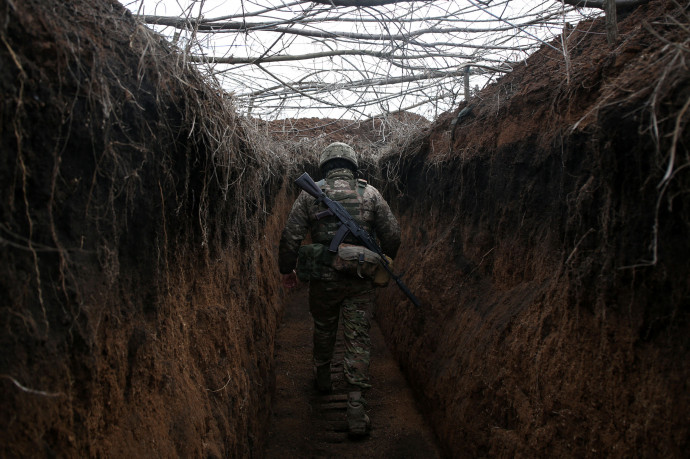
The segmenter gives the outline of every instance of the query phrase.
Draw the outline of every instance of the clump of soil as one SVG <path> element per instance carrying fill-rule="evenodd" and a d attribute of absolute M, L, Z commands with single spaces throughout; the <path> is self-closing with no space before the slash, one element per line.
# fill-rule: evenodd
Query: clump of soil
<path fill-rule="evenodd" d="M 382 162 L 383 176 L 394 179 L 382 185 L 404 228 L 403 250 L 395 262 L 424 306 L 417 310 L 392 286 L 379 307 L 379 323 L 426 408 L 438 434 L 452 456 L 681 457 L 688 448 L 690 397 L 687 382 L 690 377 L 690 271 L 690 164 L 688 127 L 690 91 L 688 11 L 674 2 L 659 1 L 639 8 L 619 24 L 621 35 L 614 46 L 607 45 L 603 21 L 586 22 L 566 32 L 568 56 L 546 45 L 520 67 L 469 101 L 471 114 L 452 124 L 462 107 L 436 121 L 429 132 Z"/>

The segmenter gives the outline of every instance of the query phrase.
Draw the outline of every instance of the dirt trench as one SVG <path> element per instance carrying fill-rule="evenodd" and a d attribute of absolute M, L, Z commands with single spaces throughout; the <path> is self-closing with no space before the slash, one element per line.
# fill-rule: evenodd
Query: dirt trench
<path fill-rule="evenodd" d="M 230 101 L 195 71 L 183 64 L 176 49 L 144 27 L 119 2 L 88 0 L 57 2 L 4 0 L 0 2 L 0 180 L 2 188 L 0 207 L 0 385 L 0 457 L 248 457 L 261 455 L 273 378 L 273 342 L 280 304 L 278 278 L 260 275 L 275 270 L 273 248 L 288 201 L 283 179 L 287 165 L 248 141 L 248 133 Z"/>
<path fill-rule="evenodd" d="M 308 309 L 308 285 L 303 285 L 286 297 L 285 311 L 276 336 L 276 392 L 273 402 L 267 442 L 266 458 L 326 458 L 331 457 L 356 458 L 438 458 L 442 456 L 435 437 L 418 407 L 413 393 L 389 350 L 375 321 L 371 329 L 372 349 L 371 375 L 373 388 L 366 392 L 367 412 L 373 425 L 370 435 L 362 439 L 348 439 L 345 414 L 347 394 L 342 375 L 342 360 L 344 349 L 341 329 L 339 333 L 332 368 L 333 394 L 321 395 L 315 390 L 311 362 L 313 324 Z"/>
<path fill-rule="evenodd" d="M 73 0 L 58 2 L 1 0 L 0 5 L 0 218 L 0 387 L 0 457 L 264 457 L 272 402 L 276 388 L 274 352 L 276 329 L 284 311 L 276 260 L 277 239 L 296 192 L 289 180 L 305 169 L 313 173 L 319 144 L 343 139 L 357 146 L 374 144 L 380 125 L 365 129 L 355 123 L 320 122 L 331 131 L 318 134 L 308 122 L 314 142 L 273 142 L 285 129 L 238 117 L 231 99 L 182 60 L 178 50 L 139 23 L 119 2 L 104 0 Z M 372 155 L 363 157 L 363 169 L 375 173 Z M 398 428 L 400 434 L 415 438 L 426 435 Z"/>
<path fill-rule="evenodd" d="M 453 123 L 462 108 L 444 115 L 419 135 L 395 137 L 382 156 L 375 137 L 356 126 L 312 120 L 332 130 L 314 142 L 282 140 L 269 124 L 238 118 L 230 99 L 183 62 L 178 50 L 137 22 L 119 3 L 106 0 L 0 1 L 0 187 L 0 297 L 7 300 L 0 305 L 0 455 L 7 457 L 260 457 L 288 452 L 315 456 L 342 454 L 345 445 L 357 454 L 370 447 L 383 454 L 439 453 L 413 405 L 392 403 L 395 390 L 372 398 L 372 439 L 352 444 L 318 412 L 304 411 L 324 404 L 311 393 L 306 332 L 309 323 L 299 295 L 289 296 L 285 311 L 275 261 L 277 239 L 296 191 L 290 183 L 303 169 L 314 173 L 317 149 L 332 139 L 353 142 L 365 155 L 363 173 L 386 195 L 403 227 L 403 247 L 395 264 L 423 305 L 413 309 L 392 285 L 378 294 L 377 323 L 445 454 L 452 457 L 681 457 L 688 448 L 690 400 L 690 273 L 690 193 L 687 102 L 690 98 L 688 9 L 672 1 L 653 1 L 633 12 L 620 23 L 620 40 L 608 46 L 601 20 L 567 29 L 568 59 L 546 45 L 515 70 L 468 101 L 469 115 Z M 387 355 L 380 355 L 381 391 L 388 380 L 408 396 Z M 281 130 L 308 133 L 310 121 L 290 121 Z M 299 367 L 293 387 L 285 364 Z M 283 350 L 295 360 L 281 361 Z"/>
<path fill-rule="evenodd" d="M 406 230 L 397 265 L 407 269 L 406 280 L 426 307 L 419 310 L 405 308 L 401 293 L 388 288 L 378 310 L 382 331 L 417 393 L 442 443 L 456 457 L 684 457 L 688 446 L 690 402 L 690 280 L 690 174 L 688 106 L 690 84 L 688 36 L 682 24 L 690 23 L 687 7 L 674 2 L 655 1 L 636 9 L 619 24 L 620 38 L 611 46 L 606 41 L 603 21 L 585 22 L 565 33 L 570 59 L 546 45 L 522 65 L 454 111 L 439 118 L 424 136 L 381 161 L 382 175 L 398 179 L 382 188 Z M 454 122 L 464 107 L 470 114 Z"/>

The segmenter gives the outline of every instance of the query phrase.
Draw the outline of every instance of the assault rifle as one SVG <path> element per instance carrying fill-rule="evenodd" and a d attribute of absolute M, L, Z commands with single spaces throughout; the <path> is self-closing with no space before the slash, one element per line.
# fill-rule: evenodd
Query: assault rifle
<path fill-rule="evenodd" d="M 355 221 L 347 211 L 340 203 L 329 198 L 313 180 L 309 174 L 305 172 L 295 182 L 297 185 L 309 194 L 324 204 L 329 209 L 317 214 L 317 220 L 326 216 L 335 216 L 340 220 L 341 224 L 330 244 L 329 251 L 335 253 L 338 251 L 338 247 L 348 234 L 352 234 L 368 249 L 379 255 L 379 261 L 382 266 L 395 281 L 398 286 L 412 302 L 416 307 L 421 307 L 418 300 L 401 280 L 401 276 L 395 275 L 390 265 L 383 252 L 371 235 L 359 225 Z"/>

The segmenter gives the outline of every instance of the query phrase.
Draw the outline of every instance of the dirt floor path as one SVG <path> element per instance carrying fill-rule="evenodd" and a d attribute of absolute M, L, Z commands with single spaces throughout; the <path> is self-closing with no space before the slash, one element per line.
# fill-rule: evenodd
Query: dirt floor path
<path fill-rule="evenodd" d="M 322 458 L 331 457 L 356 458 L 441 458 L 435 438 L 419 411 L 411 392 L 395 361 L 386 346 L 378 326 L 372 322 L 372 356 L 371 373 L 373 388 L 367 394 L 368 407 L 367 411 L 372 423 L 372 429 L 369 437 L 357 441 L 348 439 L 345 417 L 347 396 L 342 384 L 342 340 L 340 332 L 332 369 L 335 389 L 333 394 L 323 397 L 314 389 L 311 360 L 312 321 L 307 307 L 307 287 L 302 287 L 287 297 L 284 320 L 279 329 L 276 342 L 276 390 L 266 455 L 267 458 Z"/>

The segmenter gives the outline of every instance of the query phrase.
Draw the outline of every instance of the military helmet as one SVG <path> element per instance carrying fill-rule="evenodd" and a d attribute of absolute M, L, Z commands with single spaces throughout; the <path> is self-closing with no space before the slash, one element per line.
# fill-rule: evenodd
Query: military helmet
<path fill-rule="evenodd" d="M 330 160 L 339 158 L 351 162 L 357 169 L 358 165 L 356 154 L 353 148 L 346 144 L 341 142 L 334 142 L 327 146 L 323 151 L 320 158 L 319 167 L 323 167 L 324 164 Z"/>

